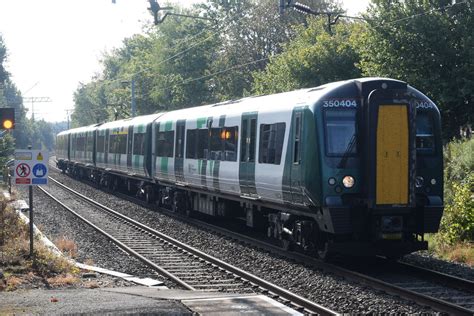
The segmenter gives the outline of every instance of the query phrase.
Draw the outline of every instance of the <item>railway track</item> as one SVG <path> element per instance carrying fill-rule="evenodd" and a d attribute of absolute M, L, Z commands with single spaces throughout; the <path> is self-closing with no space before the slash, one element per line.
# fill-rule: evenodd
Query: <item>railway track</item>
<path fill-rule="evenodd" d="M 439 310 L 450 314 L 463 315 L 474 315 L 474 282 L 421 267 L 401 262 L 387 262 L 379 258 L 373 263 L 360 269 L 359 272 L 368 277 L 374 278 L 378 284 L 384 287 L 389 291 L 415 301 L 419 303 L 431 306 Z"/>
<path fill-rule="evenodd" d="M 367 262 L 362 263 L 362 266 L 335 264 L 324 262 L 304 254 L 293 252 L 288 252 L 277 246 L 262 241 L 191 218 L 184 218 L 187 222 L 200 226 L 242 242 L 286 257 L 297 262 L 301 262 L 345 278 L 406 299 L 415 302 L 420 305 L 429 306 L 440 311 L 455 315 L 474 315 L 474 282 L 454 276 L 402 262 L 391 262 L 381 258 L 377 258 L 367 266 Z M 167 211 L 171 216 L 175 215 L 171 212 Z"/>
<path fill-rule="evenodd" d="M 163 212 L 186 222 L 259 248 L 314 267 L 325 271 L 388 293 L 398 296 L 425 306 L 429 306 L 439 311 L 459 315 L 474 315 L 474 282 L 412 265 L 400 263 L 390 263 L 386 261 L 378 261 L 372 264 L 370 269 L 353 266 L 325 263 L 303 254 L 292 252 L 285 252 L 279 247 L 251 237 L 204 222 L 194 218 L 184 217 L 165 209 L 159 209 Z M 148 205 L 144 202 L 118 193 L 117 195 L 137 202 L 144 206 Z"/>
<path fill-rule="evenodd" d="M 94 201 L 62 184 L 50 177 L 51 183 L 64 192 L 57 192 L 68 205 L 62 202 L 51 193 L 41 188 L 38 188 L 58 203 L 111 240 L 119 247 L 140 260 L 180 286 L 189 290 L 216 291 L 223 291 L 243 293 L 254 292 L 260 292 L 285 303 L 300 311 L 311 314 L 330 315 L 336 315 L 337 313 L 242 270 L 161 233 Z M 78 207 L 77 211 L 73 210 L 80 199 L 81 203 L 86 202 L 92 206 L 86 210 L 82 207 Z M 62 195 L 66 190 L 69 197 Z M 74 195 L 74 200 L 69 196 Z"/>
<path fill-rule="evenodd" d="M 286 251 L 276 245 L 230 230 L 204 222 L 198 219 L 177 214 L 164 208 L 160 208 L 161 212 L 186 222 L 226 236 L 233 239 L 288 258 L 305 264 L 309 264 L 316 268 L 341 276 L 350 280 L 364 284 L 377 289 L 415 302 L 420 305 L 429 306 L 442 312 L 458 315 L 474 315 L 474 282 L 454 276 L 402 262 L 393 262 L 378 257 L 367 269 L 367 262 L 362 263 L 362 268 L 356 265 L 338 264 L 331 264 L 300 253 Z M 116 195 L 149 207 L 145 202 L 117 192 Z"/>
<path fill-rule="evenodd" d="M 286 257 L 297 262 L 300 262 L 345 278 L 406 299 L 415 302 L 420 305 L 429 306 L 440 311 L 455 315 L 474 315 L 474 282 L 439 272 L 406 263 L 391 261 L 379 258 L 372 262 L 362 262 L 361 266 L 353 265 L 323 262 L 307 255 L 295 252 L 288 252 L 277 246 L 231 231 L 191 218 L 185 218 L 187 222 L 209 229 L 234 239 Z"/>

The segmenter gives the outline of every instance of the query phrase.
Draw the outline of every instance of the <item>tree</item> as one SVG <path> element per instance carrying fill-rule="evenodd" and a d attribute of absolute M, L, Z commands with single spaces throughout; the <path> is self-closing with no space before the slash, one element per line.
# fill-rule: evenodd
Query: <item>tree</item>
<path fill-rule="evenodd" d="M 107 109 L 107 100 L 105 96 L 105 86 L 100 82 L 92 82 L 85 85 L 81 84 L 74 94 L 75 109 L 71 116 L 71 127 L 76 127 L 94 124 L 108 120 L 109 116 L 109 113 Z"/>
<path fill-rule="evenodd" d="M 253 0 L 225 1 L 211 0 L 204 7 L 208 15 L 218 21 L 221 32 L 222 47 L 212 68 L 213 74 L 227 69 L 231 71 L 226 71 L 214 77 L 213 82 L 213 91 L 217 98 L 221 100 L 238 98 L 250 94 L 254 79 L 251 73 L 264 70 L 271 57 L 280 53 L 284 44 L 289 42 L 295 35 L 294 26 L 306 23 L 305 16 L 290 9 L 286 10 L 284 15 L 280 15 L 278 2 L 273 0 L 257 1 Z M 316 10 L 327 10 L 332 2 L 313 1 L 300 1 L 309 5 Z"/>
<path fill-rule="evenodd" d="M 1 170 L 6 163 L 13 155 L 15 147 L 15 141 L 11 134 L 7 133 L 6 133 L 0 137 L 0 168 Z"/>
<path fill-rule="evenodd" d="M 451 1 L 441 0 L 395 0 L 391 1 L 373 0 L 368 16 L 367 31 L 360 36 L 355 46 L 361 57 L 359 65 L 364 75 L 371 76 L 387 76 L 406 81 L 427 94 L 441 109 L 445 138 L 450 138 L 459 134 L 459 126 L 472 122 L 474 117 L 473 97 L 474 93 L 474 79 L 473 75 L 474 67 L 474 38 L 472 34 L 474 23 L 473 4 L 472 0 L 451 5 Z"/>
<path fill-rule="evenodd" d="M 279 55 L 274 57 L 264 71 L 254 73 L 255 83 L 253 89 L 258 94 L 276 93 L 300 88 L 316 86 L 329 82 L 354 78 L 360 76 L 360 70 L 356 67 L 359 57 L 351 44 L 353 36 L 357 36 L 359 29 L 358 24 L 339 22 L 334 29 L 333 35 L 326 32 L 325 27 L 326 21 L 322 19 L 309 18 L 308 26 L 297 26 L 296 31 L 296 38 L 285 46 L 283 52 Z"/>
<path fill-rule="evenodd" d="M 197 5 L 189 9 L 175 8 L 173 12 L 208 18 L 208 20 L 171 16 L 154 28 L 148 30 L 145 35 L 135 35 L 123 41 L 123 46 L 105 55 L 102 61 L 104 70 L 89 83 L 79 87 L 75 94 L 76 109 L 72 117 L 74 126 L 92 124 L 92 118 L 97 117 L 111 119 L 130 117 L 131 86 L 134 82 L 135 101 L 138 114 L 146 114 L 205 104 L 244 96 L 251 91 L 253 80 L 252 71 L 264 69 L 269 57 L 279 53 L 284 43 L 295 35 L 291 26 L 305 22 L 305 16 L 291 11 L 280 18 L 278 11 L 278 3 L 273 0 L 244 0 L 228 1 L 208 0 L 205 4 Z M 327 2 L 306 0 L 315 8 L 324 9 L 328 7 Z"/>
<path fill-rule="evenodd" d="M 16 127 L 13 134 L 17 148 L 26 148 L 28 145 L 32 137 L 31 126 L 27 124 L 26 112 L 20 92 L 12 81 L 9 74 L 6 70 L 4 66 L 7 60 L 7 49 L 2 37 L 0 35 L 0 107 L 11 107 L 15 108 L 15 123 Z"/>

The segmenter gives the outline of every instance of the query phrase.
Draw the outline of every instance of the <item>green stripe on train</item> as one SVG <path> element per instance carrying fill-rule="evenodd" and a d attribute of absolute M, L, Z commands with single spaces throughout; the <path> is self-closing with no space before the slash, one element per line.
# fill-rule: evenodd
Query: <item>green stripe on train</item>
<path fill-rule="evenodd" d="M 197 128 L 199 129 L 205 127 L 207 123 L 208 118 L 206 117 L 202 117 L 204 118 L 198 118 L 196 122 L 197 122 Z"/>
<path fill-rule="evenodd" d="M 160 160 L 160 169 L 163 174 L 167 174 L 168 172 L 168 159 L 169 161 L 168 157 L 161 157 L 159 158 Z"/>

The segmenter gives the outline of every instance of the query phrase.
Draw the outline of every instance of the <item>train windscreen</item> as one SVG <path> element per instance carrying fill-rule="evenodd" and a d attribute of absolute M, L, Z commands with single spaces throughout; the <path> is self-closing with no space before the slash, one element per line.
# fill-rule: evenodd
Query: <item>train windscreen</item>
<path fill-rule="evenodd" d="M 417 152 L 421 153 L 425 153 L 429 154 L 434 152 L 435 145 L 434 144 L 434 125 L 433 120 L 429 113 L 425 112 L 418 111 L 416 118 L 416 144 Z"/>
<path fill-rule="evenodd" d="M 325 111 L 325 125 L 326 129 L 325 133 L 326 143 L 326 155 L 331 156 L 341 156 L 349 154 L 352 155 L 357 153 L 357 149 L 355 143 L 355 139 L 356 127 L 355 123 L 356 119 L 356 109 L 351 109 L 337 110 L 329 109 Z"/>

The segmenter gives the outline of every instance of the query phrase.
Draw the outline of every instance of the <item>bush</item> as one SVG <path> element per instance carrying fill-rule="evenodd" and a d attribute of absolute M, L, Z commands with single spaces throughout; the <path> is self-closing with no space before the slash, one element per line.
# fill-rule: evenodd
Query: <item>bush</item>
<path fill-rule="evenodd" d="M 439 232 L 437 238 L 440 244 L 451 245 L 461 242 L 472 242 L 474 239 L 474 198 L 473 194 L 474 190 L 474 139 L 465 141 L 453 141 L 446 146 L 445 153 L 445 208 Z"/>
<path fill-rule="evenodd" d="M 41 279 L 43 284 L 47 284 L 51 280 L 51 285 L 65 285 L 77 282 L 76 274 L 80 271 L 73 264 L 63 257 L 59 257 L 53 253 L 37 239 L 35 240 L 34 249 L 35 262 L 32 261 L 29 255 L 29 239 L 28 226 L 21 222 L 17 214 L 10 206 L 6 207 L 6 203 L 0 196 L 0 270 L 4 272 L 5 280 L 0 280 L 0 292 L 3 290 L 14 290 L 24 283 L 33 282 L 30 280 Z M 68 245 L 73 244 L 71 241 Z"/>

